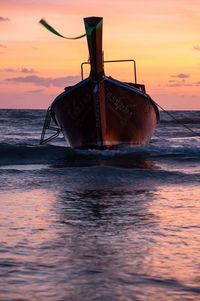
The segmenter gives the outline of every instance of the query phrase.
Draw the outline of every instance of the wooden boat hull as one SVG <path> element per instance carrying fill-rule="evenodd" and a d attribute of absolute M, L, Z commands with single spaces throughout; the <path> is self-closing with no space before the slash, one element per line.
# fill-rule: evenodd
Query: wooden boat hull
<path fill-rule="evenodd" d="M 61 129 L 66 139 L 73 148 L 89 148 L 108 147 L 121 144 L 138 145 L 144 145 L 148 143 L 159 119 L 159 113 L 157 107 L 149 96 L 132 85 L 123 83 L 108 77 L 104 77 L 97 81 L 89 78 L 72 87 L 66 88 L 66 91 L 56 98 L 51 107 L 51 114 L 55 122 Z"/>
<path fill-rule="evenodd" d="M 45 143 L 58 136 L 59 132 L 62 131 L 67 142 L 74 148 L 105 148 L 120 144 L 139 145 L 144 145 L 148 143 L 159 119 L 159 112 L 157 107 L 151 98 L 146 94 L 144 86 L 136 83 L 136 75 L 135 60 L 134 63 L 135 83 L 124 83 L 116 80 L 110 77 L 106 77 L 104 71 L 104 64 L 102 48 L 102 26 L 103 18 L 97 17 L 84 18 L 89 52 L 90 76 L 76 85 L 71 87 L 67 87 L 63 93 L 58 96 L 52 104 L 50 110 L 50 115 L 48 110 L 41 138 L 41 144 Z M 46 129 L 50 129 L 54 131 L 54 135 L 46 139 L 44 138 Z M 55 128 L 50 125 L 51 116 L 58 127 L 59 128 Z"/>

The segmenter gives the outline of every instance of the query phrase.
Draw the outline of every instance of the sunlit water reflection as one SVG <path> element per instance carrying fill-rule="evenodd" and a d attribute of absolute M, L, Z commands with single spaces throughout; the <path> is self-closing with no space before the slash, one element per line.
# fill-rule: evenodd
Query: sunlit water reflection
<path fill-rule="evenodd" d="M 43 146 L 38 146 L 39 136 L 42 128 L 45 112 L 34 110 L 0 110 L 0 124 L 2 128 L 0 135 L 0 256 L 0 301 L 6 301 L 89 301 L 133 301 L 177 301 L 200 300 L 200 266 L 199 262 L 200 246 L 200 145 L 197 137 L 190 136 L 187 131 L 161 114 L 162 120 L 150 145 L 143 147 L 132 147 L 124 146 L 109 150 L 74 150 L 64 147 L 62 137 L 56 143 Z M 187 120 L 196 132 L 200 130 L 200 112 L 174 112 L 179 120 Z"/>
<path fill-rule="evenodd" d="M 199 255 L 200 242 L 199 229 L 199 201 L 200 189 L 196 186 L 183 187 L 171 186 L 161 186 L 143 189 L 134 185 L 127 187 L 111 189 L 101 188 L 98 182 L 97 187 L 84 189 L 55 191 L 42 189 L 37 189 L 26 191 L 12 191 L 1 195 L 1 265 L 1 276 L 0 280 L 2 296 L 7 296 L 7 300 L 73 300 L 197 300 L 200 294 Z"/>

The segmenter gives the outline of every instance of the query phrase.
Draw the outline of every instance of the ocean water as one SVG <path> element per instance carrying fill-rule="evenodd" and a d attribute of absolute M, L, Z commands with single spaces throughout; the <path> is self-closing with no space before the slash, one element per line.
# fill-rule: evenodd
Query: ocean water
<path fill-rule="evenodd" d="M 66 146 L 62 136 L 44 146 L 38 145 L 45 115 L 45 110 L 0 110 L 0 260 L 0 300 L 13 301 L 51 301 L 80 300 L 123 301 L 134 300 L 139 301 L 170 300 L 200 300 L 200 138 L 181 124 L 183 123 L 200 135 L 200 111 L 178 111 L 170 112 L 178 122 L 165 113 L 161 111 L 161 121 L 150 144 L 145 147 L 133 147 L 123 146 L 110 150 L 74 150 Z"/>

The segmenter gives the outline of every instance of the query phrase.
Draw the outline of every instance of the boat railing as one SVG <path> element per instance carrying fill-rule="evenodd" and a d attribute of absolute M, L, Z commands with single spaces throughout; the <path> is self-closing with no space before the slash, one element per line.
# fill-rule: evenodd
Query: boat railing
<path fill-rule="evenodd" d="M 134 83 L 137 84 L 137 80 L 136 69 L 136 63 L 134 59 L 128 59 L 124 60 L 113 60 L 103 61 L 103 63 L 109 63 L 124 62 L 133 62 L 134 66 Z M 81 65 L 81 77 L 83 81 L 84 75 L 84 69 L 83 71 L 84 65 L 90 64 L 90 62 L 83 62 Z"/>

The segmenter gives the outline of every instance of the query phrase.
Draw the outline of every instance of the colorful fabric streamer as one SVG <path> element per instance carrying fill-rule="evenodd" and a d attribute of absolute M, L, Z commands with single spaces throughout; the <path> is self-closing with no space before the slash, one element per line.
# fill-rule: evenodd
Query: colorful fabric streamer
<path fill-rule="evenodd" d="M 90 27 L 86 22 L 86 33 L 77 37 L 74 37 L 72 38 L 64 36 L 59 33 L 43 19 L 42 19 L 38 22 L 41 24 L 48 30 L 55 34 L 56 35 L 66 39 L 79 39 L 87 35 L 91 35 L 93 30 L 101 26 L 102 25 L 102 21 L 99 22 L 96 26 L 92 27 Z"/>

